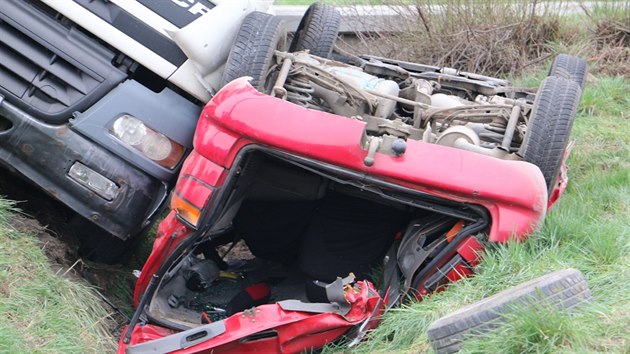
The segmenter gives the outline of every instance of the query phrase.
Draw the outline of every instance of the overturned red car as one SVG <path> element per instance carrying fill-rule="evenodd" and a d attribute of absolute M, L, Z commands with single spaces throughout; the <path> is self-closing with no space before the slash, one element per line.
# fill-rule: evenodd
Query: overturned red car
<path fill-rule="evenodd" d="M 255 79 L 239 78 L 226 85 L 205 107 L 198 122 L 192 151 L 183 166 L 171 199 L 171 212 L 160 225 L 153 250 L 142 271 L 135 290 L 136 314 L 120 338 L 119 353 L 176 353 L 269 351 L 274 352 L 301 352 L 341 340 L 354 345 L 374 326 L 385 309 L 444 288 L 449 283 L 471 275 L 486 244 L 526 237 L 543 220 L 548 209 L 566 187 L 566 159 L 569 134 L 581 93 L 582 73 L 574 69 L 583 63 L 577 58 L 560 56 L 537 91 L 518 89 L 503 80 L 431 66 L 372 57 L 351 58 L 352 65 L 300 52 L 270 51 L 268 64 L 248 74 Z"/>

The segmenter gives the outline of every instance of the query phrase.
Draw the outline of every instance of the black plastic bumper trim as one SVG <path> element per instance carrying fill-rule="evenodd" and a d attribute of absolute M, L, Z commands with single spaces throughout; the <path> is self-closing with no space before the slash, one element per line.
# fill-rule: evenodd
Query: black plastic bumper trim
<path fill-rule="evenodd" d="M 82 216 L 90 220 L 110 233 L 124 240 L 140 232 L 150 218 L 155 214 L 156 204 L 164 201 L 167 192 L 162 181 L 153 178 L 68 128 L 66 124 L 58 125 L 51 125 L 43 123 L 11 104 L 0 99 L 0 116 L 12 123 L 10 128 L 0 132 L 0 163 L 11 171 L 16 172 L 34 183 L 49 195 L 65 204 Z M 113 201 L 107 201 L 68 177 L 68 170 L 77 160 L 118 184 L 121 191 Z"/>

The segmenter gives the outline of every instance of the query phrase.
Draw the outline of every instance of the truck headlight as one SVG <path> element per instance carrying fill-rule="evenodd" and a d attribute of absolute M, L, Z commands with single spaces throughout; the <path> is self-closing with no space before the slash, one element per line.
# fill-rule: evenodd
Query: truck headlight
<path fill-rule="evenodd" d="M 75 162 L 68 171 L 68 176 L 75 181 L 94 192 L 103 198 L 109 201 L 113 200 L 118 195 L 120 188 L 117 184 L 100 174 L 79 162 Z"/>
<path fill-rule="evenodd" d="M 114 122 L 111 129 L 112 134 L 120 141 L 126 145 L 131 147 L 138 151 L 148 158 L 165 167 L 171 169 L 177 166 L 183 156 L 185 151 L 184 147 L 158 132 L 145 125 L 141 120 L 129 115 L 123 115 Z"/>

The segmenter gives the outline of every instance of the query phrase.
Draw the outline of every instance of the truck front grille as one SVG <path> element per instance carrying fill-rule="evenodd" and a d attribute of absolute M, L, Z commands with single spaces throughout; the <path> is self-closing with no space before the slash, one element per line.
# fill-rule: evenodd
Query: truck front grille
<path fill-rule="evenodd" d="M 115 54 L 103 47 L 72 25 L 62 23 L 60 16 L 54 17 L 27 2 L 9 0 L 4 2 L 0 11 L 0 93 L 9 100 L 40 119 L 55 122 L 65 121 L 76 111 L 82 111 L 109 91 L 115 85 L 124 79 L 125 75 L 110 63 Z"/>

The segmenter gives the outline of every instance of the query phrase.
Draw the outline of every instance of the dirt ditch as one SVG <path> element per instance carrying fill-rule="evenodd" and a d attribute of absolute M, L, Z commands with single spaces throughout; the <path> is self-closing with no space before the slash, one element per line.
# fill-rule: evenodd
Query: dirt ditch
<path fill-rule="evenodd" d="M 69 221 L 75 215 L 72 211 L 48 197 L 42 192 L 18 178 L 3 173 L 0 177 L 0 194 L 6 198 L 17 202 L 16 207 L 23 212 L 13 214 L 9 223 L 18 232 L 37 237 L 41 248 L 50 261 L 50 266 L 54 273 L 91 286 L 102 302 L 102 306 L 108 309 L 112 309 L 113 316 L 107 321 L 107 325 L 113 337 L 118 338 L 122 329 L 127 322 L 131 306 L 131 297 L 133 286 L 131 271 L 126 265 L 107 265 L 89 262 L 80 258 L 78 251 L 78 239 L 67 226 Z"/>

